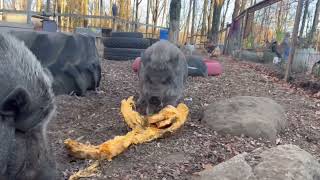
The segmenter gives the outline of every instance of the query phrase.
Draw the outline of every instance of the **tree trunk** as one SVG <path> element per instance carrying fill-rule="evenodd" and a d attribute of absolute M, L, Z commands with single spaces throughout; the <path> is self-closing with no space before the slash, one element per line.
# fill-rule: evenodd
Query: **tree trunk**
<path fill-rule="evenodd" d="M 315 11 L 314 16 L 312 27 L 309 33 L 308 38 L 308 44 L 311 44 L 312 42 L 313 37 L 316 30 L 316 28 L 319 22 L 319 18 L 320 6 L 320 0 L 317 1 L 317 2 Z"/>
<path fill-rule="evenodd" d="M 283 1 L 282 1 L 278 4 L 279 10 L 278 9 L 278 13 L 277 17 L 278 15 L 277 21 L 277 25 L 276 29 L 279 31 L 283 30 L 282 29 L 282 25 L 281 21 L 282 11 Z"/>
<path fill-rule="evenodd" d="M 229 6 L 230 0 L 227 0 L 226 8 L 223 14 L 221 25 L 220 29 L 223 29 L 224 27 L 226 16 Z"/>
<path fill-rule="evenodd" d="M 297 45 L 297 39 L 299 28 L 300 21 L 301 17 L 303 4 L 303 0 L 299 0 L 297 9 L 295 19 L 292 36 L 292 44 L 288 59 L 288 62 L 285 74 L 285 81 L 288 82 L 290 76 L 292 64 L 295 52 L 295 49 Z"/>
<path fill-rule="evenodd" d="M 203 17 L 202 21 L 201 34 L 201 41 L 205 35 L 207 27 L 206 26 L 207 12 L 208 0 L 204 0 L 203 9 Z"/>
<path fill-rule="evenodd" d="M 211 39 L 213 43 L 218 43 L 219 28 L 220 22 L 221 11 L 224 1 L 225 0 L 215 0 L 214 5 L 213 15 L 212 24 L 212 28 L 211 32 L 212 36 Z"/>
<path fill-rule="evenodd" d="M 146 33 L 148 36 L 148 30 L 149 20 L 150 6 L 150 0 L 147 0 L 147 8 L 146 21 Z"/>
<path fill-rule="evenodd" d="M 209 11 L 208 24 L 208 28 L 207 33 L 208 31 L 208 39 L 211 39 L 211 27 L 213 11 L 214 0 L 211 0 L 210 2 Z"/>
<path fill-rule="evenodd" d="M 141 2 L 141 0 L 139 1 L 140 0 L 136 0 L 135 9 L 135 24 L 134 31 L 137 32 L 138 30 L 138 15 L 139 5 Z"/>
<path fill-rule="evenodd" d="M 46 0 L 46 12 L 49 13 L 50 11 L 50 0 Z"/>
<path fill-rule="evenodd" d="M 308 12 L 309 4 L 309 0 L 307 0 L 303 3 L 305 3 L 304 6 L 304 10 L 302 19 L 302 23 L 301 24 L 299 36 L 302 37 L 303 35 L 304 30 L 305 26 L 306 19 Z"/>
<path fill-rule="evenodd" d="M 186 24 L 183 37 L 185 37 L 186 34 L 186 43 L 188 41 L 189 27 L 190 23 L 191 9 L 193 0 L 189 0 L 189 8 L 187 17 Z"/>
<path fill-rule="evenodd" d="M 235 0 L 234 9 L 232 16 L 232 19 L 234 19 L 239 15 L 240 5 L 240 0 Z"/>
<path fill-rule="evenodd" d="M 169 40 L 173 43 L 177 43 L 179 38 L 179 32 L 180 20 L 181 4 L 181 0 L 171 0 L 169 12 L 170 17 L 169 30 Z"/>
<path fill-rule="evenodd" d="M 163 26 L 164 20 L 166 16 L 166 11 L 167 7 L 166 9 L 167 5 L 167 0 L 164 0 L 164 2 L 163 7 L 164 5 L 163 16 L 161 22 L 161 26 Z"/>
<path fill-rule="evenodd" d="M 243 12 L 246 8 L 247 0 L 243 0 L 241 1 L 240 12 L 239 13 Z"/>
<path fill-rule="evenodd" d="M 27 0 L 27 23 L 30 24 L 31 24 L 31 8 L 32 0 Z"/>
<path fill-rule="evenodd" d="M 155 5 L 153 11 L 153 27 L 154 25 L 152 32 L 152 36 L 154 37 L 156 30 L 157 23 L 158 19 L 159 5 L 159 0 L 155 0 Z"/>
<path fill-rule="evenodd" d="M 190 39 L 192 45 L 193 44 L 195 43 L 194 40 L 195 42 L 194 37 L 195 33 L 194 35 L 195 30 L 194 32 L 195 28 L 195 23 L 196 9 L 196 0 L 193 0 L 193 6 L 192 15 L 192 19 L 191 34 L 191 41 Z"/>

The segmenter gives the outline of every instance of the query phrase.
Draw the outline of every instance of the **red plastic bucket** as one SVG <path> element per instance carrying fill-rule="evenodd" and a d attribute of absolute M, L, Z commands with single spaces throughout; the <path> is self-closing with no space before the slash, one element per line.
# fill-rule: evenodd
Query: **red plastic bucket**
<path fill-rule="evenodd" d="M 134 61 L 132 65 L 132 68 L 134 72 L 138 72 L 140 67 L 141 59 L 141 57 L 137 57 Z"/>
<path fill-rule="evenodd" d="M 216 76 L 222 74 L 223 70 L 221 63 L 213 59 L 205 59 L 203 60 L 207 66 L 208 75 L 211 76 Z"/>

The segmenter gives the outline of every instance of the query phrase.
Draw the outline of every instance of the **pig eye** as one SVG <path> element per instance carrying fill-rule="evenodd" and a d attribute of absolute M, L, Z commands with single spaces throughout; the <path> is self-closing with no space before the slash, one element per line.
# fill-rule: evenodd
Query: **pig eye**
<path fill-rule="evenodd" d="M 150 77 L 148 76 L 146 76 L 146 81 L 151 84 L 152 84 L 152 81 Z"/>

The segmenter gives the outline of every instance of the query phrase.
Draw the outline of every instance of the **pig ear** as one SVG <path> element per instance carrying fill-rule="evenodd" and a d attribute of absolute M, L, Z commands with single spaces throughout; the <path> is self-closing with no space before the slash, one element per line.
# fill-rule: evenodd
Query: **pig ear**
<path fill-rule="evenodd" d="M 30 96 L 25 88 L 18 87 L 16 88 L 4 98 L 0 104 L 0 114 L 7 115 L 14 115 L 20 112 L 25 109 L 30 105 L 31 101 Z"/>

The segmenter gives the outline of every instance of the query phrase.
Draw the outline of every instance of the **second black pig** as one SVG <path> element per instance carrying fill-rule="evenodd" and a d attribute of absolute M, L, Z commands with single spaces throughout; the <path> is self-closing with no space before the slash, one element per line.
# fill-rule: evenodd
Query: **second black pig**
<path fill-rule="evenodd" d="M 188 71 L 186 59 L 184 55 L 180 49 L 173 44 L 168 41 L 164 40 L 160 40 L 145 50 L 141 58 L 141 66 L 139 72 L 139 88 L 140 88 L 138 104 L 146 106 L 146 113 L 149 115 L 157 112 L 164 107 L 168 105 L 176 106 L 183 93 L 186 81 L 188 75 Z"/>

